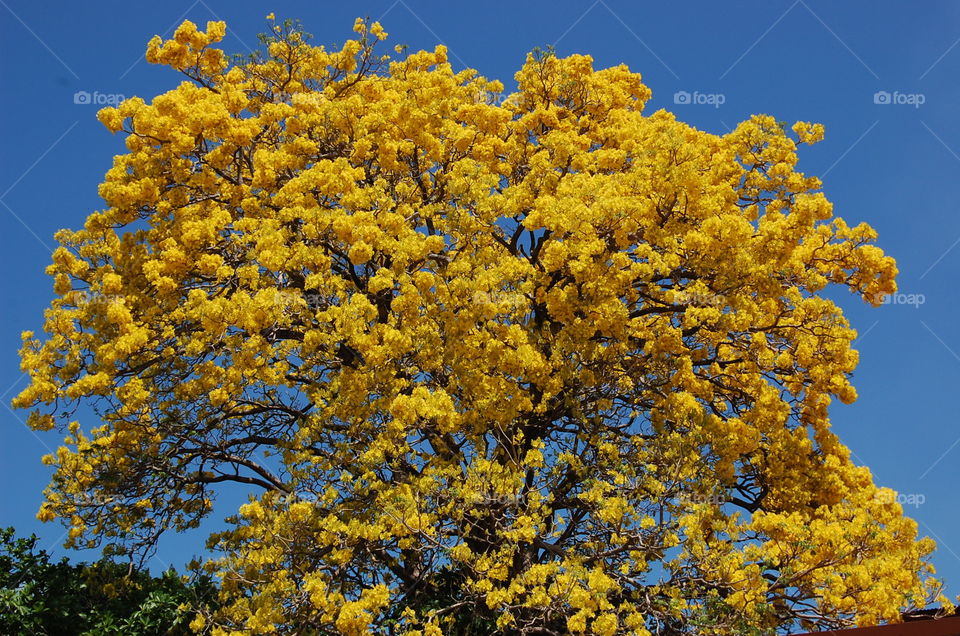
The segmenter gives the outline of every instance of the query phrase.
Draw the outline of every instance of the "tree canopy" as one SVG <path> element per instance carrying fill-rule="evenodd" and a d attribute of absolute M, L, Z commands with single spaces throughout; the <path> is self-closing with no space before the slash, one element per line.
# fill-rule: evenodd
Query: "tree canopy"
<path fill-rule="evenodd" d="M 934 546 L 831 431 L 828 406 L 854 401 L 855 331 L 823 290 L 842 286 L 876 304 L 895 289 L 896 264 L 875 245 L 875 230 L 836 218 L 819 179 L 796 170 L 798 145 L 822 139 L 823 126 L 756 115 L 723 136 L 695 129 L 665 110 L 643 113 L 651 91 L 624 65 L 594 71 L 590 56 L 536 51 L 521 65 L 512 94 L 471 69 L 454 71 L 444 49 L 380 54 L 381 25 L 358 19 L 355 38 L 336 48 L 313 45 L 295 22 L 272 23 L 259 55 L 230 59 L 214 45 L 224 37 L 225 23 L 182 24 L 170 40 L 152 39 L 146 59 L 181 71 L 188 80 L 148 102 L 136 97 L 99 112 L 100 122 L 127 141 L 99 189 L 106 207 L 89 215 L 82 230 L 61 230 L 51 266 L 56 294 L 39 338 L 26 332 L 21 357 L 31 383 L 15 400 L 34 429 L 66 432 L 39 518 L 66 522 L 70 545 L 103 546 L 108 554 L 148 554 L 164 531 L 196 527 L 213 509 L 217 489 L 232 482 L 250 487 L 250 498 L 209 541 L 216 554 L 202 568 L 222 576 L 223 608 L 192 624 L 215 633 L 298 633 L 725 634 L 840 627 L 894 619 L 940 593 L 928 558 Z M 71 414 L 78 405 L 92 405 L 100 421 L 84 426 Z"/>
<path fill-rule="evenodd" d="M 77 634 L 95 636 L 170 636 L 190 633 L 189 624 L 201 607 L 208 611 L 215 605 L 216 589 L 209 577 L 183 580 L 172 567 L 156 578 L 145 571 L 134 569 L 127 564 L 106 560 L 90 563 L 71 564 L 66 557 L 54 562 L 45 550 L 37 550 L 37 536 L 17 538 L 13 528 L 0 529 L 0 632 L 8 636 L 67 636 Z"/>

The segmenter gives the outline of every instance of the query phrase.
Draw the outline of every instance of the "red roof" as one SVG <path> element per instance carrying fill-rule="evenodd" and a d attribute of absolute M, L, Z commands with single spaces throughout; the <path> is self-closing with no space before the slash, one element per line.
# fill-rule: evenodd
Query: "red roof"
<path fill-rule="evenodd" d="M 935 618 L 925 613 L 918 613 L 911 615 L 904 615 L 904 623 L 867 627 L 815 632 L 809 634 L 844 636 L 960 636 L 960 615 L 943 616 Z"/>

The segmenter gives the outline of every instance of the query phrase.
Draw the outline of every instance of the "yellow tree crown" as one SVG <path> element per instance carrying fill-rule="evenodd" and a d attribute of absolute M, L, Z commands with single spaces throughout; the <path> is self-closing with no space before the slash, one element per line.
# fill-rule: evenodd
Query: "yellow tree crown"
<path fill-rule="evenodd" d="M 642 112 L 651 91 L 625 65 L 594 71 L 590 56 L 534 52 L 515 76 L 517 90 L 501 101 L 503 84 L 450 66 L 444 46 L 390 58 L 375 51 L 384 29 L 361 19 L 356 38 L 335 49 L 312 45 L 295 23 L 272 21 L 263 54 L 232 62 L 214 45 L 224 37 L 224 23 L 182 24 L 171 40 L 151 39 L 146 59 L 182 71 L 189 80 L 148 102 L 136 97 L 98 113 L 107 129 L 125 134 L 127 153 L 116 157 L 99 191 L 106 204 L 77 231 L 62 230 L 50 271 L 57 295 L 46 315 L 44 341 L 26 333 L 21 358 L 31 384 L 15 399 L 36 429 L 65 428 L 64 445 L 46 460 L 57 468 L 39 517 L 67 521 L 70 544 L 126 552 L 149 551 L 163 531 L 195 527 L 212 509 L 217 486 L 237 482 L 255 491 L 210 544 L 223 555 L 201 566 L 223 574 L 224 609 L 193 624 L 216 633 L 444 633 L 652 633 L 725 634 L 876 623 L 937 595 L 927 558 L 933 548 L 830 430 L 828 405 L 853 400 L 854 331 L 822 290 L 832 282 L 873 301 L 894 290 L 895 263 L 874 245 L 875 231 L 836 218 L 817 178 L 796 171 L 797 145 L 821 139 L 823 126 L 799 122 L 790 130 L 770 116 L 753 116 L 722 137 L 695 129 L 665 111 Z M 101 425 L 86 429 L 58 415 L 79 402 L 96 406 Z"/>

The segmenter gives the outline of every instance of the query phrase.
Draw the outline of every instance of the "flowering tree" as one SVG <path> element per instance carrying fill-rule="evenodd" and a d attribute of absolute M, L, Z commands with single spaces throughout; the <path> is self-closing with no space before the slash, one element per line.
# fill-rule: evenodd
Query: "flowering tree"
<path fill-rule="evenodd" d="M 106 128 L 126 135 L 127 154 L 117 156 L 99 191 L 107 207 L 90 215 L 81 231 L 62 231 L 50 270 L 57 296 L 46 316 L 44 341 L 28 333 L 20 356 L 32 382 L 15 400 L 35 429 L 65 428 L 65 444 L 46 460 L 57 467 L 39 518 L 66 520 L 70 545 L 103 545 L 109 553 L 146 553 L 165 530 L 192 528 L 211 512 L 217 487 L 232 481 L 252 488 L 250 499 L 209 542 L 220 555 L 201 566 L 223 575 L 223 610 L 193 621 L 195 629 L 335 633 L 697 634 L 766 633 L 789 628 L 830 628 L 889 620 L 939 594 L 927 557 L 934 547 L 830 431 L 828 404 L 853 401 L 854 333 L 835 304 L 818 294 L 832 282 L 873 301 L 894 290 L 895 263 L 873 244 L 874 230 L 835 218 L 818 180 L 795 170 L 797 144 L 819 141 L 823 127 L 799 121 L 790 131 L 770 116 L 754 116 L 723 137 L 696 130 L 664 111 L 642 114 L 651 91 L 624 65 L 595 72 L 588 57 L 532 53 L 516 75 L 517 91 L 501 102 L 502 85 L 468 70 L 453 72 L 442 47 L 389 59 L 373 46 L 386 37 L 378 23 L 356 22 L 357 38 L 336 49 L 313 46 L 294 23 L 273 24 L 263 54 L 232 62 L 216 47 L 226 25 L 184 23 L 169 41 L 151 40 L 146 59 L 179 70 L 191 79 L 148 103 L 136 97 L 98 113 Z M 66 421 L 77 404 L 91 404 L 101 420 L 97 428 Z"/>

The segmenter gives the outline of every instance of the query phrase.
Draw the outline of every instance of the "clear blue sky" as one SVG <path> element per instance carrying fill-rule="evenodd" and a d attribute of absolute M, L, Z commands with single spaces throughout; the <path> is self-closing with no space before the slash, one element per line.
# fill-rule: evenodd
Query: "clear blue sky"
<path fill-rule="evenodd" d="M 960 81 L 960 2 L 813 1 L 643 3 L 611 0 L 461 3 L 407 0 L 261 3 L 211 1 L 49 3 L 23 0 L 0 0 L 0 234 L 5 275 L 0 280 L 0 400 L 5 404 L 26 383 L 18 368 L 19 332 L 40 327 L 42 312 L 52 297 L 52 283 L 44 274 L 57 228 L 80 226 L 91 211 L 102 207 L 96 188 L 122 144 L 95 120 L 97 106 L 74 102 L 80 90 L 102 100 L 116 94 L 149 98 L 182 81 L 174 71 L 149 65 L 142 59 L 147 41 L 155 34 L 168 36 L 184 17 L 201 24 L 214 19 L 226 20 L 229 31 L 223 46 L 230 52 L 246 52 L 266 26 L 264 14 L 300 18 L 318 43 L 338 43 L 350 36 L 354 18 L 362 14 L 382 21 L 393 43 L 407 43 L 413 50 L 446 43 L 455 65 L 472 67 L 508 85 L 530 48 L 554 44 L 560 54 L 590 53 L 598 68 L 625 62 L 654 90 L 648 110 L 667 108 L 697 127 L 720 134 L 755 112 L 792 122 L 799 119 L 825 123 L 827 140 L 801 153 L 801 170 L 822 176 L 836 212 L 852 224 L 866 220 L 880 232 L 879 245 L 899 261 L 901 302 L 872 309 L 844 292 L 835 295 L 859 333 L 860 366 L 853 379 L 861 397 L 853 406 L 836 405 L 831 414 L 835 428 L 860 463 L 870 466 L 878 483 L 914 497 L 907 511 L 939 545 L 934 561 L 952 596 L 960 593 L 960 522 L 956 484 L 960 471 L 960 434 L 953 399 L 960 388 L 960 335 L 956 318 L 960 304 L 956 273 L 960 270 Z M 22 424 L 23 414 L 0 408 L 4 436 L 0 445 L 0 524 L 40 534 L 43 544 L 61 553 L 62 528 L 33 519 L 50 472 L 38 460 L 60 441 L 58 434 L 35 435 Z M 182 563 L 201 549 L 204 531 L 168 537 L 151 566 Z"/>

